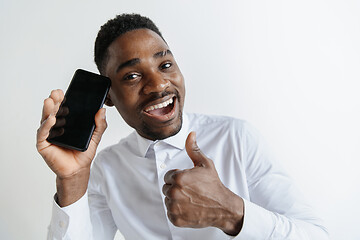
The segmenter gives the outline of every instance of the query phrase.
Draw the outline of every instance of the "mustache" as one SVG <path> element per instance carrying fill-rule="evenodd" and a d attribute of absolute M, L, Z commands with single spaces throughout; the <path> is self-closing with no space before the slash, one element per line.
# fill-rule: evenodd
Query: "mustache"
<path fill-rule="evenodd" d="M 141 111 L 148 103 L 164 97 L 170 95 L 175 95 L 175 97 L 179 99 L 180 98 L 180 94 L 179 93 L 176 89 L 173 91 L 166 90 L 160 93 L 153 93 L 150 95 L 149 95 L 148 99 L 147 99 L 139 105 L 138 110 L 140 110 Z"/>

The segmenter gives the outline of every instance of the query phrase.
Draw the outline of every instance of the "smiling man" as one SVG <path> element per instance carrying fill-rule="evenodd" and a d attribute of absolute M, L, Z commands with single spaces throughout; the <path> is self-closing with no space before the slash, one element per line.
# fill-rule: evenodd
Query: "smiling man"
<path fill-rule="evenodd" d="M 88 151 L 82 152 L 66 149 L 53 145 L 46 141 L 49 131 L 56 121 L 55 116 L 64 97 L 62 90 L 54 90 L 44 102 L 41 125 L 37 133 L 37 149 L 56 176 L 57 192 L 55 196 L 52 218 L 47 239 L 113 239 L 118 228 L 126 239 L 269 239 L 329 239 L 326 230 L 299 193 L 291 180 L 267 152 L 263 142 L 255 130 L 246 122 L 228 117 L 210 116 L 195 114 L 183 114 L 185 92 L 184 79 L 171 51 L 158 29 L 150 19 L 134 14 L 123 14 L 107 22 L 100 30 L 95 45 L 95 61 L 101 74 L 110 77 L 112 85 L 105 103 L 109 106 L 115 106 L 122 117 L 135 131 L 118 143 L 101 151 L 94 160 L 97 146 L 106 127 L 105 109 L 100 109 L 95 118 L 96 127 Z"/>
<path fill-rule="evenodd" d="M 142 137 L 153 140 L 160 140 L 174 135 L 180 130 L 182 122 L 182 111 L 184 103 L 185 90 L 183 77 L 168 46 L 160 36 L 154 31 L 147 29 L 135 29 L 124 34 L 113 41 L 107 49 L 107 62 L 105 67 L 100 72 L 112 79 L 112 88 L 110 89 L 108 105 L 115 105 L 115 106 L 125 121 L 139 133 Z"/>

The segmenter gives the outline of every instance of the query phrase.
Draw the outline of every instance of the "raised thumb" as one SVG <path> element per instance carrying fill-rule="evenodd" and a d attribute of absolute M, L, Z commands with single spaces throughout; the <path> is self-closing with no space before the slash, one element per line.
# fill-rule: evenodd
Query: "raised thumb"
<path fill-rule="evenodd" d="M 193 162 L 194 164 L 194 166 L 198 166 L 203 167 L 207 166 L 208 161 L 209 161 L 207 157 L 202 153 L 196 142 L 196 133 L 191 131 L 186 140 L 185 147 L 188 155 Z"/>

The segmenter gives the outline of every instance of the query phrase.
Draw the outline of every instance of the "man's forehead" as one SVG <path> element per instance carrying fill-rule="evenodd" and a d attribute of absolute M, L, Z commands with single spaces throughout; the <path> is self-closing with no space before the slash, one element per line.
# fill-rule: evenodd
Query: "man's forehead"
<path fill-rule="evenodd" d="M 117 72 L 121 69 L 127 66 L 132 66 L 141 62 L 141 59 L 159 58 L 168 55 L 172 55 L 172 54 L 164 40 L 156 33 L 151 30 L 145 29 L 136 29 L 128 32 L 120 36 L 109 46 L 108 51 L 108 62 L 106 71 L 110 70 L 110 72 Z"/>
<path fill-rule="evenodd" d="M 140 53 L 146 51 L 150 53 L 154 53 L 161 50 L 163 51 L 168 49 L 168 47 L 164 40 L 156 33 L 151 30 L 147 29 L 137 29 L 125 33 L 120 36 L 111 43 L 108 49 L 109 53 L 115 56 L 119 54 L 124 55 Z"/>

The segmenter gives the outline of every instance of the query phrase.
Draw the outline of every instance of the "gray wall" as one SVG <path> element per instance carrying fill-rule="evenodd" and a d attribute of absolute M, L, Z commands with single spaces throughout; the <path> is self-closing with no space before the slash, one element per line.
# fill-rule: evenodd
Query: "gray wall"
<path fill-rule="evenodd" d="M 50 1 L 0 0 L 0 73 L 1 79 L 0 96 L 1 100 L 0 201 L 0 239 L 44 239 L 51 213 L 52 197 L 55 191 L 55 177 L 37 153 L 35 147 L 35 133 L 39 125 L 42 103 L 52 89 L 59 88 L 65 90 L 76 67 L 96 71 L 93 61 L 93 43 L 99 27 L 108 19 L 121 12 L 136 12 L 149 16 L 157 23 L 170 46 L 185 77 L 187 90 L 186 111 L 228 115 L 248 120 L 260 130 L 279 159 L 326 221 L 333 239 L 360 239 L 360 235 L 357 229 L 360 197 L 359 181 L 360 111 L 359 89 L 360 37 L 359 1 L 344 0 L 266 1 L 242 1 L 238 0 L 220 1 L 139 1 Z M 101 148 L 116 142 L 131 131 L 114 109 L 108 109 L 108 129 L 101 144 Z"/>

